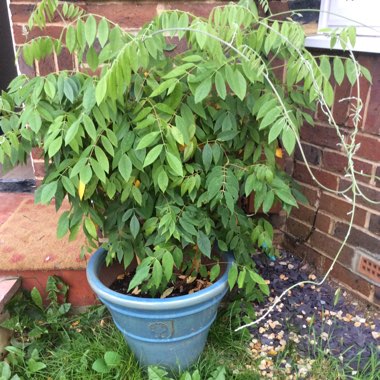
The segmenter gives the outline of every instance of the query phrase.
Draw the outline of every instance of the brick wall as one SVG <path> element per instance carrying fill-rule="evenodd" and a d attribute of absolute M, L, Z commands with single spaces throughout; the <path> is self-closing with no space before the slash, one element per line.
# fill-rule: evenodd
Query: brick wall
<path fill-rule="evenodd" d="M 299 151 L 296 151 L 293 176 L 302 186 L 311 204 L 294 210 L 287 222 L 286 246 L 313 263 L 323 272 L 327 270 L 336 254 L 347 231 L 352 205 L 341 195 L 336 195 L 318 188 L 307 171 Z M 364 194 L 375 201 L 380 201 L 380 181 L 374 177 L 380 174 L 380 55 L 363 53 L 357 53 L 356 58 L 371 71 L 373 78 L 372 87 L 365 81 L 361 81 L 361 97 L 364 103 L 357 142 L 362 144 L 355 157 L 355 170 L 364 172 L 366 176 L 358 175 L 357 179 Z M 373 205 L 358 196 L 353 228 L 332 275 L 356 292 L 373 302 L 380 302 L 375 294 L 380 290 L 354 273 L 357 261 L 355 256 L 357 248 L 363 249 L 379 261 L 380 257 L 380 204 Z M 305 154 L 317 179 L 324 185 L 335 190 L 345 190 L 350 183 L 344 176 L 347 163 L 334 128 L 329 126 L 323 114 L 319 112 L 315 115 L 316 127 L 305 126 L 301 132 Z M 346 136 L 352 131 L 352 120 L 349 116 L 350 112 L 350 105 L 348 101 L 339 102 L 340 99 L 355 96 L 356 89 L 352 89 L 347 81 L 341 87 L 335 89 L 336 101 L 333 107 L 333 115 L 340 127 L 341 132 Z M 315 220 L 315 230 L 305 244 L 299 244 L 299 239 L 308 235 Z"/>
<path fill-rule="evenodd" d="M 294 177 L 301 185 L 310 202 L 309 206 L 300 205 L 300 209 L 295 209 L 287 221 L 284 245 L 314 264 L 323 272 L 327 270 L 343 239 L 348 226 L 350 203 L 341 196 L 337 196 L 319 189 L 312 180 L 298 152 L 294 156 Z M 362 143 L 355 160 L 355 169 L 361 170 L 369 176 L 358 176 L 362 191 L 373 200 L 380 201 L 380 181 L 375 178 L 380 175 L 380 56 L 361 53 L 357 55 L 359 62 L 371 70 L 375 82 L 371 87 L 363 81 L 361 95 L 365 105 L 357 141 Z M 360 247 L 373 254 L 379 261 L 380 245 L 380 205 L 373 205 L 359 199 L 352 233 L 332 274 L 351 289 L 371 301 L 376 301 L 375 293 L 379 294 L 379 288 L 372 285 L 353 272 L 355 249 Z M 302 132 L 303 147 L 316 177 L 325 185 L 336 190 L 345 189 L 348 183 L 344 176 L 346 161 L 338 142 L 334 129 L 327 124 L 323 114 L 319 113 L 315 115 L 316 127 L 305 125 Z M 135 30 L 162 10 L 174 8 L 190 11 L 198 15 L 207 16 L 214 6 L 225 3 L 225 1 L 138 1 L 127 0 L 123 1 L 98 1 L 76 2 L 87 11 L 103 15 L 118 23 L 127 30 Z M 11 0 L 11 9 L 15 41 L 18 47 L 36 34 L 24 36 L 24 28 L 36 0 Z M 33 76 L 37 70 L 42 74 L 62 68 L 73 68 L 73 63 L 69 54 L 63 54 L 56 63 L 53 59 L 42 63 L 38 68 L 29 68 L 20 57 L 19 62 L 21 71 Z M 333 108 L 334 116 L 341 127 L 341 132 L 348 134 L 353 125 L 349 115 L 350 105 L 346 102 L 336 102 Z M 39 157 L 40 151 L 33 152 L 36 179 L 41 181 L 43 174 L 43 161 Z M 337 99 L 345 98 L 355 94 L 347 82 L 335 90 Z M 63 27 L 57 23 L 48 24 L 46 33 L 57 37 Z M 283 224 L 284 214 L 273 216 L 272 221 L 279 227 Z M 271 1 L 274 11 L 281 10 L 287 5 L 283 2 Z M 304 237 L 308 236 L 313 224 L 315 229 L 306 242 L 300 244 Z M 318 207 L 318 215 L 314 217 Z M 293 165 L 287 165 L 293 170 Z"/>

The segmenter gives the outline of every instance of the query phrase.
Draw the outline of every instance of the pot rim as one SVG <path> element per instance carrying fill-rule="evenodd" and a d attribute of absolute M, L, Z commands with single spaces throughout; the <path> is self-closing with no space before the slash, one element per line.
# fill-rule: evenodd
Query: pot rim
<path fill-rule="evenodd" d="M 223 254 L 227 261 L 227 265 L 224 274 L 214 283 L 208 287 L 192 294 L 163 299 L 159 298 L 141 298 L 119 293 L 110 289 L 101 282 L 98 276 L 101 268 L 106 251 L 104 248 L 99 248 L 90 258 L 86 270 L 87 279 L 92 289 L 102 301 L 110 302 L 117 305 L 130 308 L 150 310 L 157 310 L 157 306 L 160 305 L 166 310 L 176 309 L 186 307 L 191 307 L 219 296 L 227 291 L 228 273 L 234 260 L 232 254 Z"/>

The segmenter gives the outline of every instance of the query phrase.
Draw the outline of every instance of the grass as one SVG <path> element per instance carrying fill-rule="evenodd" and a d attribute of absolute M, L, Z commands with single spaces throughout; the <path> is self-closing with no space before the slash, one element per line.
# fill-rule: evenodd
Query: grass
<path fill-rule="evenodd" d="M 5 364 L 0 362 L 0 379 L 71 380 L 85 380 L 92 379 L 147 380 L 149 377 L 146 371 L 141 369 L 128 348 L 121 333 L 115 328 L 107 311 L 101 306 L 92 308 L 82 315 L 71 315 L 55 301 L 46 309 L 37 305 L 38 297 L 33 300 L 26 297 L 16 300 L 11 306 L 12 317 L 8 325 L 16 330 L 16 339 L 13 339 L 8 357 L 9 367 L 6 376 L 1 377 Z M 222 316 L 214 325 L 210 332 L 207 346 L 202 356 L 190 371 L 194 376 L 187 374 L 180 379 L 191 380 L 227 379 L 236 380 L 257 380 L 265 378 L 260 369 L 263 358 L 253 358 L 247 347 L 251 338 L 246 330 L 235 334 L 229 326 L 229 318 Z M 269 371 L 275 379 L 285 380 L 302 378 L 324 380 L 379 380 L 380 364 L 375 349 L 371 358 L 361 371 L 351 368 L 349 363 L 342 363 L 339 359 L 325 354 L 318 346 L 309 352 L 313 358 L 301 358 L 295 345 L 287 345 L 286 350 L 272 359 L 273 365 Z M 98 373 L 93 368 L 94 362 L 103 358 L 106 352 L 118 352 L 122 361 L 108 368 L 106 373 Z M 226 375 L 217 377 L 213 372 L 222 366 L 226 368 Z M 311 367 L 305 377 L 301 376 L 302 368 L 307 365 Z M 162 377 L 151 377 L 150 380 L 169 379 L 163 375 Z M 176 379 L 180 377 L 171 376 Z"/>

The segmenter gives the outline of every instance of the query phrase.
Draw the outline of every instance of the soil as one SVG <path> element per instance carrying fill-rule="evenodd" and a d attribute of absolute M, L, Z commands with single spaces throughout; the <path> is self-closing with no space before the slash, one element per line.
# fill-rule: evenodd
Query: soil
<path fill-rule="evenodd" d="M 198 291 L 206 288 L 212 284 L 207 278 L 203 278 L 199 275 L 196 277 L 187 276 L 182 274 L 177 274 L 175 282 L 170 282 L 166 290 L 162 294 L 159 298 L 169 298 L 173 297 L 186 295 L 194 293 Z M 136 287 L 133 291 L 128 292 L 129 283 L 135 275 L 135 271 L 131 272 L 126 272 L 121 274 L 117 276 L 116 280 L 111 284 L 110 289 L 125 295 L 129 295 L 141 298 L 153 298 L 150 294 L 146 292 L 142 292 L 140 288 Z"/>

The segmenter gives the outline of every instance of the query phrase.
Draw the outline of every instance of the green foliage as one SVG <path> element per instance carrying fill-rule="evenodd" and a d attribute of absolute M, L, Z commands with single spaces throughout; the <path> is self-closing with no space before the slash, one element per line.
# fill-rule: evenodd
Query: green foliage
<path fill-rule="evenodd" d="M 18 76 L 0 98 L 0 125 L 5 135 L 0 137 L 0 162 L 7 167 L 22 162 L 34 146 L 43 147 L 47 171 L 43 184 L 36 192 L 36 201 L 47 205 L 54 197 L 57 210 L 66 196 L 72 207 L 59 218 L 58 236 L 70 235 L 73 240 L 81 227 L 87 237 L 90 250 L 98 246 L 98 230 L 109 240 L 104 245 L 108 251 L 107 263 L 116 260 L 128 265 L 135 256 L 140 264 L 129 289 L 141 287 L 152 295 L 165 292 L 174 274 L 181 272 L 190 275 L 194 254 L 219 259 L 214 246 L 223 252 L 233 251 L 236 263 L 229 275 L 229 285 L 245 289 L 247 299 L 268 291 L 263 279 L 256 274 L 251 258 L 254 247 L 270 254 L 274 253 L 272 227 L 259 213 L 267 214 L 277 201 L 288 212 L 296 206 L 299 195 L 291 180 L 276 162 L 275 152 L 283 146 L 289 154 L 293 153 L 302 123 L 313 123 L 309 112 L 314 112 L 319 101 L 332 105 L 334 94 L 330 82 L 332 73 L 339 84 L 346 76 L 353 84 L 357 67 L 351 60 L 334 59 L 332 69 L 329 57 L 316 58 L 303 48 L 304 33 L 300 25 L 289 20 L 277 21 L 261 17 L 252 0 L 214 8 L 208 20 L 180 11 L 166 11 L 148 24 L 136 35 L 131 35 L 106 19 L 87 14 L 72 4 L 63 4 L 61 14 L 67 24 L 60 38 L 40 37 L 25 45 L 22 52 L 28 65 L 54 53 L 59 55 L 64 47 L 74 54 L 80 70 L 60 72 L 41 77 Z M 43 27 L 56 13 L 57 1 L 45 0 L 38 4 L 28 26 Z M 242 208 L 240 198 L 253 194 L 256 218 L 248 217 Z M 185 42 L 186 51 L 167 53 L 176 43 L 172 36 Z M 286 67 L 284 79 L 275 74 L 279 61 Z M 215 280 L 221 268 L 214 265 L 208 274 Z M 354 42 L 353 32 L 349 30 L 339 38 Z M 366 78 L 369 72 L 359 68 Z M 266 11 L 267 1 L 260 1 Z"/>

